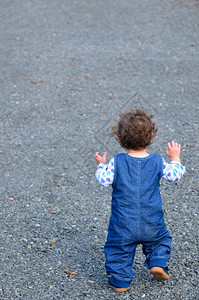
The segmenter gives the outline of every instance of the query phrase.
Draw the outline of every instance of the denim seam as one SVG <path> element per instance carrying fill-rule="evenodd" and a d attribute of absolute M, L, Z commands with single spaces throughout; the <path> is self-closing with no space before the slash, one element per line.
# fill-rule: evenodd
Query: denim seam
<path fill-rule="evenodd" d="M 140 182 L 141 166 L 141 162 L 142 161 L 138 160 L 138 171 L 137 175 L 138 173 L 137 186 L 137 197 L 138 203 L 137 218 L 138 216 L 137 224 L 138 228 L 137 229 L 137 233 L 138 239 L 140 239 L 141 227 L 140 229 L 141 224 L 140 220 L 141 220 L 140 216 L 141 212 L 141 206 L 140 191 Z"/>

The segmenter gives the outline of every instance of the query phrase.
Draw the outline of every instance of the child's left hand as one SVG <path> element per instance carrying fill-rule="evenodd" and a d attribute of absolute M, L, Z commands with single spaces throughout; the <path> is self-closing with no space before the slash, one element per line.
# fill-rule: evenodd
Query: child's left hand
<path fill-rule="evenodd" d="M 95 157 L 97 164 L 102 163 L 106 163 L 107 152 L 104 153 L 103 158 L 98 151 L 97 153 L 96 151 L 95 156 Z"/>
<path fill-rule="evenodd" d="M 177 143 L 172 140 L 172 141 L 171 145 L 170 143 L 168 143 L 168 147 L 166 151 L 166 153 L 171 159 L 171 161 L 176 161 L 180 162 L 180 155 L 181 149 L 181 145 Z"/>

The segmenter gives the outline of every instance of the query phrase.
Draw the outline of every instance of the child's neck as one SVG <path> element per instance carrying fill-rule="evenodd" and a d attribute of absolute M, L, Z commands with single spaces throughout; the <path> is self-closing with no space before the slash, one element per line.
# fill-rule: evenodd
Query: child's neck
<path fill-rule="evenodd" d="M 144 149 L 136 150 L 131 149 L 127 150 L 127 154 L 133 157 L 136 157 L 141 158 L 149 156 L 149 153 L 148 155 L 147 151 L 145 147 Z"/>

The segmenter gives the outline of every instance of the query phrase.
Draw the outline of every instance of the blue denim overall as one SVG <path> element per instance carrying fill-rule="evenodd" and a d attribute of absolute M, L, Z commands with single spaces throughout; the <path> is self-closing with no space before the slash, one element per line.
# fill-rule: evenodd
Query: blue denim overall
<path fill-rule="evenodd" d="M 109 224 L 107 240 L 104 247 L 105 251 L 106 261 L 105 265 L 107 274 L 112 275 L 109 282 L 118 287 L 128 287 L 134 278 L 133 267 L 133 262 L 137 244 L 142 244 L 144 253 L 146 257 L 145 265 L 150 269 L 154 266 L 165 267 L 170 256 L 170 250 L 171 238 L 164 221 L 164 217 L 159 189 L 159 182 L 162 176 L 163 164 L 163 160 L 161 156 L 153 153 L 144 158 L 138 158 L 132 157 L 125 153 L 121 153 L 114 156 L 115 170 L 112 195 L 112 204 L 111 215 Z"/>

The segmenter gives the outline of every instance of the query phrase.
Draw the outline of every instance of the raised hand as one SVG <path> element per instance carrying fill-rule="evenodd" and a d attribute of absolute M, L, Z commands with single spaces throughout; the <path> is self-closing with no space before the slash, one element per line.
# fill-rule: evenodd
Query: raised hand
<path fill-rule="evenodd" d="M 102 163 L 106 163 L 107 152 L 106 151 L 102 157 L 99 152 L 97 152 L 95 153 L 95 157 L 97 164 L 104 162 Z"/>
<path fill-rule="evenodd" d="M 166 153 L 171 159 L 171 161 L 176 161 L 180 162 L 180 155 L 181 149 L 181 145 L 177 143 L 172 140 L 171 145 L 169 142 L 167 146 L 168 146 L 168 147 L 166 151 Z"/>

